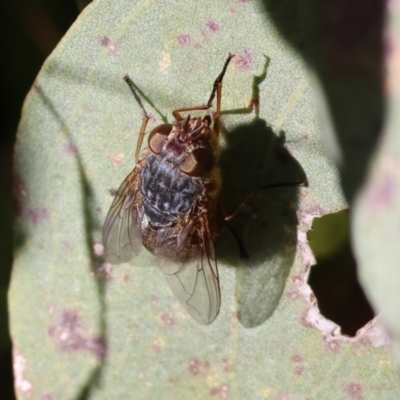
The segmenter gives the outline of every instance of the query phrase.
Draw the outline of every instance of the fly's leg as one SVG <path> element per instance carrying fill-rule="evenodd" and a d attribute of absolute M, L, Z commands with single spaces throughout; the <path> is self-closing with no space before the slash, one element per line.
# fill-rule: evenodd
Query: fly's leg
<path fill-rule="evenodd" d="M 243 207 L 261 190 L 266 189 L 274 188 L 291 187 L 295 186 L 300 187 L 307 187 L 308 183 L 307 179 L 303 179 L 303 180 L 291 182 L 283 182 L 270 184 L 261 186 L 252 191 L 239 205 L 234 211 L 233 213 L 229 214 L 225 213 L 225 217 L 224 219 L 225 221 L 229 221 L 234 218 Z"/>
<path fill-rule="evenodd" d="M 232 214 L 228 214 L 221 200 L 219 202 L 219 208 L 223 217 L 225 223 L 224 224 L 218 233 L 218 237 L 226 228 L 234 238 L 236 240 L 240 254 L 241 259 L 248 259 L 249 257 L 244 245 L 241 239 L 237 233 L 229 226 L 229 221 L 233 219 L 244 206 L 257 194 L 260 190 L 272 188 L 286 187 L 301 186 L 308 186 L 308 182 L 305 178 L 304 180 L 300 181 L 280 183 L 276 183 L 263 186 L 261 186 L 250 193 L 235 210 Z"/>
<path fill-rule="evenodd" d="M 221 229 L 218 231 L 217 236 L 221 235 L 226 228 L 228 231 L 236 241 L 239 249 L 240 257 L 243 259 L 247 259 L 249 258 L 242 241 L 238 234 L 230 227 L 229 223 L 229 219 L 227 219 L 228 215 L 225 208 L 223 203 L 220 198 L 220 200 L 218 205 L 221 213 L 224 219 L 224 223 Z"/>
<path fill-rule="evenodd" d="M 134 85 L 132 81 L 128 75 L 126 75 L 122 78 L 125 80 L 129 87 L 136 101 L 141 109 L 143 113 L 143 118 L 141 128 L 139 133 L 139 137 L 137 143 L 135 154 L 135 162 L 137 163 L 140 151 L 143 141 L 147 125 L 150 118 L 149 114 L 146 111 L 141 100 L 134 87 Z"/>
<path fill-rule="evenodd" d="M 226 110 L 222 111 L 222 115 L 237 114 L 249 114 L 253 112 L 253 108 L 255 111 L 255 119 L 259 119 L 260 115 L 259 108 L 260 101 L 260 97 L 259 93 L 260 91 L 259 87 L 262 82 L 266 79 L 267 73 L 268 68 L 270 63 L 270 58 L 264 55 L 265 59 L 264 67 L 262 72 L 259 76 L 254 76 L 252 86 L 252 97 L 247 107 L 241 108 L 240 109 Z"/>
<path fill-rule="evenodd" d="M 222 86 L 222 81 L 225 74 L 228 66 L 230 62 L 234 55 L 230 53 L 225 63 L 221 72 L 218 76 L 214 82 L 212 92 L 208 101 L 206 105 L 202 105 L 198 106 L 190 107 L 179 108 L 173 111 L 173 115 L 176 120 L 180 121 L 184 119 L 181 114 L 183 112 L 208 110 L 211 106 L 216 94 L 217 94 L 217 110 L 214 119 L 214 128 L 218 134 L 219 132 L 219 120 L 221 112 Z"/>
<path fill-rule="evenodd" d="M 208 110 L 210 107 L 207 105 L 199 105 L 201 106 L 186 107 L 175 109 L 172 113 L 176 121 L 181 121 L 185 118 L 181 115 L 181 112 L 195 111 Z"/>

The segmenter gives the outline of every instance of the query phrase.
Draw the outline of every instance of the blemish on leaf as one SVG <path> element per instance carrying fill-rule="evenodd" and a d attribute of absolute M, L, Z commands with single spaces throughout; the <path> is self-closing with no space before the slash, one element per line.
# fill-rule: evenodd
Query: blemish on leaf
<path fill-rule="evenodd" d="M 182 46 L 189 46 L 191 43 L 191 37 L 188 35 L 182 35 L 178 36 L 178 43 Z"/>
<path fill-rule="evenodd" d="M 171 326 L 175 325 L 175 320 L 167 313 L 163 313 L 160 318 L 164 325 L 168 325 Z"/>
<path fill-rule="evenodd" d="M 232 318 L 233 318 L 240 321 L 241 317 L 240 319 L 240 311 L 233 311 L 232 314 Z"/>
<path fill-rule="evenodd" d="M 381 322 L 379 316 L 377 316 L 368 322 L 365 326 L 358 330 L 354 340 L 359 340 L 362 344 L 367 345 L 372 345 L 373 347 L 377 347 L 389 345 L 391 343 L 391 339 L 389 334 L 386 330 L 384 326 Z"/>
<path fill-rule="evenodd" d="M 308 284 L 309 273 L 311 265 L 315 264 L 315 259 L 309 246 L 306 233 L 298 229 L 298 248 L 301 255 L 303 271 L 301 275 L 294 278 L 294 281 L 299 291 L 308 302 L 310 306 L 305 311 L 301 319 L 301 323 L 306 326 L 310 326 L 319 330 L 327 341 L 337 340 L 339 338 L 346 338 L 341 335 L 341 331 L 340 326 L 325 317 L 320 313 L 315 296 L 311 288 Z M 313 221 L 310 218 L 310 223 Z"/>
<path fill-rule="evenodd" d="M 309 139 L 309 134 L 305 132 L 304 132 L 300 133 L 300 135 L 301 139 L 305 141 Z"/>
<path fill-rule="evenodd" d="M 25 378 L 24 373 L 27 364 L 26 360 L 15 346 L 13 349 L 13 362 L 14 382 L 16 390 L 22 392 L 26 398 L 30 398 L 32 394 L 32 384 Z"/>
<path fill-rule="evenodd" d="M 233 368 L 231 364 L 227 359 L 224 359 L 222 360 L 223 364 L 223 371 L 226 372 L 232 372 L 233 370 Z"/>
<path fill-rule="evenodd" d="M 28 195 L 25 185 L 22 179 L 19 174 L 15 174 L 14 178 L 13 195 L 14 211 L 15 209 L 16 216 L 21 216 L 23 211 L 23 206 L 24 200 Z"/>
<path fill-rule="evenodd" d="M 230 391 L 230 387 L 228 385 L 224 384 L 219 387 L 214 387 L 210 389 L 210 394 L 214 396 L 217 396 L 223 399 L 229 398 Z"/>
<path fill-rule="evenodd" d="M 124 158 L 124 156 L 121 152 L 120 154 L 116 155 L 113 159 L 114 164 L 118 164 L 117 165 L 121 164 Z"/>
<path fill-rule="evenodd" d="M 346 393 L 352 398 L 361 398 L 363 394 L 363 389 L 361 384 L 356 382 L 350 382 L 346 387 Z"/>
<path fill-rule="evenodd" d="M 95 275 L 97 278 L 101 278 L 106 280 L 110 280 L 113 276 L 112 275 L 113 267 L 111 263 L 107 262 L 103 262 L 96 270 L 95 268 Z"/>
<path fill-rule="evenodd" d="M 67 155 L 72 157 L 76 155 L 78 151 L 76 146 L 73 144 L 69 142 L 64 145 L 64 150 Z"/>
<path fill-rule="evenodd" d="M 104 253 L 104 248 L 103 244 L 99 243 L 95 243 L 93 246 L 93 251 L 96 256 L 102 256 Z"/>
<path fill-rule="evenodd" d="M 206 24 L 207 28 L 214 33 L 218 31 L 219 31 L 220 28 L 218 23 L 214 21 L 208 21 Z"/>
<path fill-rule="evenodd" d="M 152 344 L 151 349 L 155 354 L 159 354 L 161 351 L 161 346 L 159 344 L 155 343 L 156 344 Z"/>
<path fill-rule="evenodd" d="M 293 355 L 291 359 L 293 360 L 291 361 L 298 363 L 303 362 L 303 357 L 297 354 L 296 354 L 294 355 Z"/>
<path fill-rule="evenodd" d="M 375 185 L 367 192 L 367 198 L 368 206 L 372 215 L 375 215 L 381 212 L 385 212 L 392 204 L 396 197 L 395 195 L 400 174 L 400 166 L 398 162 L 391 157 L 386 157 L 379 166 L 378 178 L 375 181 Z"/>
<path fill-rule="evenodd" d="M 159 69 L 161 73 L 166 74 L 167 74 L 167 70 L 170 68 L 171 64 L 171 56 L 169 52 L 163 51 L 162 54 L 161 58 L 159 62 Z"/>
<path fill-rule="evenodd" d="M 291 291 L 287 293 L 287 297 L 291 299 L 292 300 L 297 300 L 299 297 L 299 292 L 295 290 Z"/>
<path fill-rule="evenodd" d="M 192 375 L 198 375 L 205 371 L 209 369 L 210 365 L 208 361 L 201 361 L 197 359 L 191 359 L 189 365 L 189 370 Z"/>
<path fill-rule="evenodd" d="M 322 334 L 328 341 L 336 337 L 340 336 L 341 332 L 340 327 L 332 321 L 327 319 L 323 316 L 321 314 L 316 304 L 315 304 L 309 308 L 305 314 L 302 319 L 303 324 L 307 326 L 311 326 L 318 329 Z"/>
<path fill-rule="evenodd" d="M 141 380 L 143 380 L 147 379 L 145 374 L 143 373 L 139 373 L 139 375 L 138 375 Z M 151 387 L 153 386 L 152 382 L 148 381 L 145 381 L 144 383 L 147 387 Z"/>
<path fill-rule="evenodd" d="M 340 349 L 340 343 L 337 341 L 329 341 L 331 342 L 327 342 L 327 344 L 326 344 L 329 351 L 332 351 L 330 352 L 335 353 L 339 351 Z"/>
<path fill-rule="evenodd" d="M 101 41 L 101 45 L 104 47 L 106 47 L 113 53 L 118 56 L 119 56 L 119 51 L 117 46 L 110 38 L 105 36 L 106 37 L 103 37 Z"/>
<path fill-rule="evenodd" d="M 48 209 L 44 207 L 40 207 L 38 208 L 34 208 L 30 210 L 29 209 L 28 216 L 29 220 L 36 225 L 44 221 L 44 220 L 48 220 L 50 216 L 50 213 Z"/>
<path fill-rule="evenodd" d="M 101 41 L 101 45 L 104 47 L 107 47 L 109 45 L 110 41 L 111 40 L 107 37 L 103 37 Z"/>
<path fill-rule="evenodd" d="M 277 399 L 278 400 L 291 400 L 291 399 L 288 395 L 284 394 L 282 394 L 278 396 Z"/>
<path fill-rule="evenodd" d="M 65 309 L 62 313 L 60 322 L 58 324 L 51 326 L 48 330 L 48 334 L 53 339 L 58 350 L 65 352 L 80 352 L 82 351 L 91 353 L 100 359 L 104 359 L 107 352 L 107 345 L 105 339 L 101 337 L 87 337 L 83 323 L 79 315 L 75 310 Z"/>
<path fill-rule="evenodd" d="M 237 54 L 234 60 L 235 60 L 235 64 L 238 69 L 242 71 L 246 71 L 250 69 L 251 69 L 253 62 L 251 54 L 246 50 L 242 52 Z"/>
<path fill-rule="evenodd" d="M 297 375 L 302 375 L 305 369 L 303 357 L 297 354 L 294 354 L 291 359 L 293 363 L 294 370 Z"/>

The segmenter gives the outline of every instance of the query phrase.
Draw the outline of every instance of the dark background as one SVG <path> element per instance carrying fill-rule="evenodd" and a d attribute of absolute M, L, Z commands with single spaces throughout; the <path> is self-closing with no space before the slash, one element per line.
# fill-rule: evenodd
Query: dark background
<path fill-rule="evenodd" d="M 23 101 L 44 61 L 54 48 L 78 15 L 78 9 L 75 0 L 2 0 L 0 4 L 0 25 L 2 41 L 1 71 L 0 78 L 1 103 L 0 134 L 0 308 L 0 396 L 2 400 L 14 399 L 13 382 L 11 363 L 11 344 L 8 328 L 7 293 L 11 273 L 13 235 L 12 228 L 13 218 L 12 195 L 12 158 L 15 139 Z"/>

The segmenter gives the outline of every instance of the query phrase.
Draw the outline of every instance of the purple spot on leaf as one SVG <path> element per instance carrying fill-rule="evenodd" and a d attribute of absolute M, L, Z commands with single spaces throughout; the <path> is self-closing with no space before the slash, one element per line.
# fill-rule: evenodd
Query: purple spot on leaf
<path fill-rule="evenodd" d="M 98 278 L 105 279 L 103 280 L 108 280 L 112 279 L 113 276 L 112 273 L 113 268 L 112 264 L 111 264 L 107 262 L 103 262 L 95 271 L 95 276 Z"/>
<path fill-rule="evenodd" d="M 226 359 L 224 359 L 222 360 L 223 364 L 223 371 L 226 372 L 232 372 L 233 370 L 233 368 L 229 361 Z"/>
<path fill-rule="evenodd" d="M 48 209 L 43 207 L 44 208 L 36 208 L 32 209 L 28 212 L 28 216 L 29 220 L 35 224 L 35 225 L 40 223 L 45 220 L 49 219 L 50 215 Z"/>
<path fill-rule="evenodd" d="M 346 387 L 346 392 L 350 397 L 355 398 L 361 398 L 363 394 L 363 390 L 361 385 L 360 383 L 352 382 L 353 383 L 349 383 Z"/>
<path fill-rule="evenodd" d="M 210 393 L 211 395 L 220 397 L 221 399 L 225 399 L 229 398 L 230 391 L 230 387 L 228 385 L 224 384 L 218 387 L 214 387 L 210 389 Z"/>
<path fill-rule="evenodd" d="M 327 346 L 328 350 L 334 353 L 338 352 L 340 348 L 340 345 L 338 341 L 329 341 L 331 342 L 327 342 Z"/>
<path fill-rule="evenodd" d="M 106 37 L 103 37 L 101 41 L 101 45 L 104 47 L 107 47 L 114 55 L 119 56 L 119 51 L 117 46 L 115 42 L 114 44 L 111 39 L 105 36 Z"/>
<path fill-rule="evenodd" d="M 297 375 L 302 375 L 304 371 L 305 367 L 304 366 L 304 361 L 302 356 L 297 354 L 296 354 L 292 356 L 292 359 L 294 370 Z"/>
<path fill-rule="evenodd" d="M 219 31 L 220 28 L 218 23 L 214 21 L 210 21 L 206 23 L 206 25 L 209 29 L 210 31 L 215 32 Z"/>
<path fill-rule="evenodd" d="M 189 370 L 192 375 L 197 375 L 204 371 L 209 369 L 210 365 L 208 361 L 201 361 L 197 359 L 192 359 L 191 361 L 190 359 Z"/>
<path fill-rule="evenodd" d="M 159 354 L 161 351 L 161 347 L 160 345 L 155 343 L 155 345 L 154 343 L 151 347 L 151 349 L 155 354 Z"/>
<path fill-rule="evenodd" d="M 297 354 L 296 354 L 292 356 L 292 361 L 296 363 L 298 363 L 303 362 L 303 360 L 302 356 L 301 356 Z"/>
<path fill-rule="evenodd" d="M 191 42 L 191 39 L 189 35 L 182 35 L 178 36 L 178 43 L 183 46 L 189 46 Z"/>
<path fill-rule="evenodd" d="M 67 143 L 64 148 L 65 151 L 68 156 L 75 156 L 77 153 L 77 148 L 74 144 L 70 143 Z"/>
<path fill-rule="evenodd" d="M 372 214 L 375 214 L 387 211 L 392 205 L 396 197 L 397 181 L 397 171 L 399 166 L 397 161 L 388 157 L 382 161 L 380 167 L 378 181 L 367 194 L 367 199 L 369 208 Z"/>
<path fill-rule="evenodd" d="M 161 315 L 161 321 L 166 325 L 171 325 L 171 326 L 175 324 L 175 322 L 173 318 L 167 313 L 165 313 Z"/>
<path fill-rule="evenodd" d="M 68 352 L 78 352 L 83 351 L 91 353 L 100 359 L 104 359 L 107 352 L 107 345 L 105 340 L 103 337 L 97 336 L 89 338 L 85 334 L 85 327 L 80 317 L 76 311 L 67 309 L 62 312 L 61 320 L 58 324 L 51 326 L 48 330 L 48 335 L 54 339 L 56 347 L 61 351 Z"/>
<path fill-rule="evenodd" d="M 242 71 L 246 71 L 250 69 L 252 66 L 253 61 L 252 58 L 251 54 L 246 50 L 244 50 L 244 51 L 236 55 L 235 60 L 235 64 L 238 69 Z"/>
<path fill-rule="evenodd" d="M 107 37 L 103 37 L 101 41 L 101 45 L 105 47 L 107 47 L 109 44 L 110 43 L 110 39 Z"/>

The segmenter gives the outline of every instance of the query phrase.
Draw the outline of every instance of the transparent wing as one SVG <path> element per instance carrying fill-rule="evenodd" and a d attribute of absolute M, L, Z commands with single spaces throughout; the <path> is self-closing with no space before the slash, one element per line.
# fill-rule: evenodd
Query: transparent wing
<path fill-rule="evenodd" d="M 137 209 L 134 204 L 136 194 L 135 185 L 136 181 L 139 177 L 137 172 L 133 170 L 124 181 L 121 185 L 116 194 L 105 221 L 103 229 L 103 236 L 104 254 L 106 261 L 115 265 L 130 261 L 136 255 L 138 255 L 141 249 L 141 236 Z"/>
<path fill-rule="evenodd" d="M 195 237 L 198 242 L 198 249 L 193 253 L 193 247 L 187 251 L 187 255 L 185 259 L 180 261 L 173 261 L 163 257 L 159 265 L 161 270 L 166 276 L 167 281 L 174 294 L 187 310 L 189 313 L 198 323 L 207 325 L 214 321 L 219 312 L 221 300 L 217 264 L 213 244 L 208 234 L 203 234 Z M 188 240 L 192 240 L 194 235 L 188 235 Z"/>

